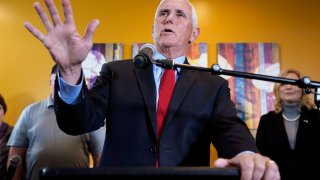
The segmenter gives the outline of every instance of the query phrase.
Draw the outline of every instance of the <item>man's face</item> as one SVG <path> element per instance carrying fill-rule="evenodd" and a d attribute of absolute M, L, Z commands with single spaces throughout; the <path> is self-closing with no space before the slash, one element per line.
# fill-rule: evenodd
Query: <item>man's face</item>
<path fill-rule="evenodd" d="M 164 48 L 177 47 L 186 48 L 191 40 L 192 42 L 196 38 L 193 32 L 192 15 L 192 10 L 190 5 L 184 0 L 166 0 L 160 5 L 156 14 L 153 30 L 153 38 L 155 42 L 159 47 Z"/>

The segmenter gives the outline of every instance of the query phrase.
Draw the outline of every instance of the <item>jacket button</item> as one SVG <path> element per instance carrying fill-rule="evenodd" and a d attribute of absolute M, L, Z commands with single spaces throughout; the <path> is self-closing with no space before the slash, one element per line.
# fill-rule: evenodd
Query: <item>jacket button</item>
<path fill-rule="evenodd" d="M 152 153 L 156 153 L 157 151 L 157 147 L 151 147 L 150 150 Z"/>

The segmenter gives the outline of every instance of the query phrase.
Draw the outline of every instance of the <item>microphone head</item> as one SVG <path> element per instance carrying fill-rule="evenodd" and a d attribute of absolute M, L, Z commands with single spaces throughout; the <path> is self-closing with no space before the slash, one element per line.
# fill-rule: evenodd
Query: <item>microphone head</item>
<path fill-rule="evenodd" d="M 149 43 L 145 44 L 140 48 L 140 49 L 139 53 L 134 57 L 133 62 L 135 67 L 138 68 L 146 68 L 150 63 L 153 59 L 156 53 L 156 49 L 154 45 L 152 44 L 147 44 Z"/>
<path fill-rule="evenodd" d="M 133 60 L 134 66 L 137 68 L 143 68 L 147 67 L 148 62 L 148 58 L 146 56 L 139 53 L 139 54 L 136 55 Z"/>
<path fill-rule="evenodd" d="M 10 158 L 10 163 L 11 165 L 16 167 L 17 166 L 19 165 L 21 161 L 21 157 L 19 155 L 15 155 Z"/>
<path fill-rule="evenodd" d="M 150 58 L 155 59 L 155 56 L 157 51 L 155 45 L 149 43 L 145 43 L 147 44 L 142 45 L 140 49 L 140 52 L 146 53 L 146 55 Z"/>
<path fill-rule="evenodd" d="M 4 180 L 12 180 L 13 177 L 17 168 L 21 162 L 21 157 L 18 155 L 14 155 L 10 158 L 9 163 L 9 165 L 5 173 Z"/>

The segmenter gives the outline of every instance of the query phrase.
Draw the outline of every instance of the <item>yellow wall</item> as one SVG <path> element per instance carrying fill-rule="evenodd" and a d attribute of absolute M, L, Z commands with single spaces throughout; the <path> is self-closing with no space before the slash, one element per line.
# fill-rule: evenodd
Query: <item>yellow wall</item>
<path fill-rule="evenodd" d="M 217 62 L 217 43 L 222 42 L 275 42 L 280 44 L 280 59 L 282 68 L 296 68 L 316 81 L 320 80 L 319 62 L 320 26 L 320 7 L 316 0 L 296 1 L 292 0 L 197 0 L 192 0 L 198 11 L 201 33 L 198 41 L 208 43 L 209 65 Z M 43 31 L 44 29 L 32 6 L 34 0 L 0 0 L 0 92 L 7 100 L 8 111 L 4 120 L 13 125 L 26 105 L 47 97 L 49 92 L 49 74 L 53 61 L 46 50 L 23 26 L 23 21 L 28 20 Z M 75 18 L 79 33 L 83 34 L 86 26 L 89 21 L 96 18 L 101 21 L 94 38 L 94 42 L 120 42 L 124 44 L 124 58 L 131 58 L 131 44 L 137 42 L 152 42 L 151 32 L 154 13 L 158 0 L 72 0 Z M 61 1 L 55 0 L 57 4 Z"/>
<path fill-rule="evenodd" d="M 320 80 L 319 64 L 320 22 L 320 7 L 316 0 L 297 1 L 285 0 L 280 1 L 274 0 L 263 0 L 259 1 L 253 0 L 192 0 L 198 11 L 199 23 L 201 30 L 199 41 L 208 43 L 209 59 L 209 65 L 217 62 L 217 51 L 216 44 L 220 42 L 276 42 L 280 44 L 281 53 L 280 57 L 282 69 L 291 67 L 299 69 L 315 81 Z M 34 0 L 0 0 L 0 91 L 7 101 L 8 109 L 5 120 L 11 124 L 15 123 L 23 108 L 28 104 L 47 97 L 49 92 L 49 73 L 53 62 L 47 51 L 23 26 L 23 21 L 28 20 L 43 31 L 44 29 L 32 6 Z M 92 0 L 88 1 L 82 0 L 70 0 L 74 8 L 74 13 L 79 32 L 83 35 L 86 24 L 95 17 L 101 21 L 94 38 L 94 42 L 120 42 L 124 44 L 124 58 L 131 58 L 131 43 L 138 42 L 152 42 L 151 32 L 154 13 L 158 0 Z M 55 0 L 56 4 L 61 1 Z"/>

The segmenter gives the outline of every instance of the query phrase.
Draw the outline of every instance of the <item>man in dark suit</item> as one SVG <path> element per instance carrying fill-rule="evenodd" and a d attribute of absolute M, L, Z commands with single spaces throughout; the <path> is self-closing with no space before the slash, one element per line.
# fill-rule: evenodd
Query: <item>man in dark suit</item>
<path fill-rule="evenodd" d="M 151 64 L 145 68 L 135 68 L 131 60 L 127 60 L 108 63 L 103 66 L 100 75 L 91 90 L 87 90 L 85 85 L 81 67 L 81 63 L 86 57 L 92 46 L 92 38 L 99 21 L 95 19 L 89 24 L 84 38 L 80 37 L 75 28 L 71 7 L 68 0 L 62 0 L 65 17 L 65 22 L 62 22 L 58 15 L 57 9 L 51 0 L 44 0 L 53 20 L 52 24 L 39 3 L 33 4 L 48 31 L 46 36 L 29 23 L 24 24 L 26 28 L 48 48 L 59 68 L 59 81 L 56 85 L 55 108 L 58 124 L 63 131 L 70 134 L 78 134 L 94 130 L 104 125 L 104 119 L 106 119 L 107 130 L 104 150 L 101 160 L 101 166 L 111 167 L 132 166 L 209 166 L 210 143 L 213 143 L 218 152 L 220 158 L 214 162 L 214 167 L 238 166 L 241 170 L 242 179 L 280 179 L 277 165 L 267 157 L 259 155 L 254 140 L 244 122 L 236 116 L 235 107 L 231 100 L 227 81 L 218 76 L 205 72 L 181 69 L 176 69 L 174 73 L 174 88 L 168 111 L 161 132 L 157 123 L 159 107 L 161 83 L 160 78 L 165 73 L 163 69 Z M 156 48 L 155 59 L 170 59 L 178 63 L 187 63 L 186 53 L 189 46 L 198 36 L 200 32 L 197 23 L 197 16 L 193 6 L 188 0 L 165 0 L 160 2 L 156 12 L 152 34 Z"/>

